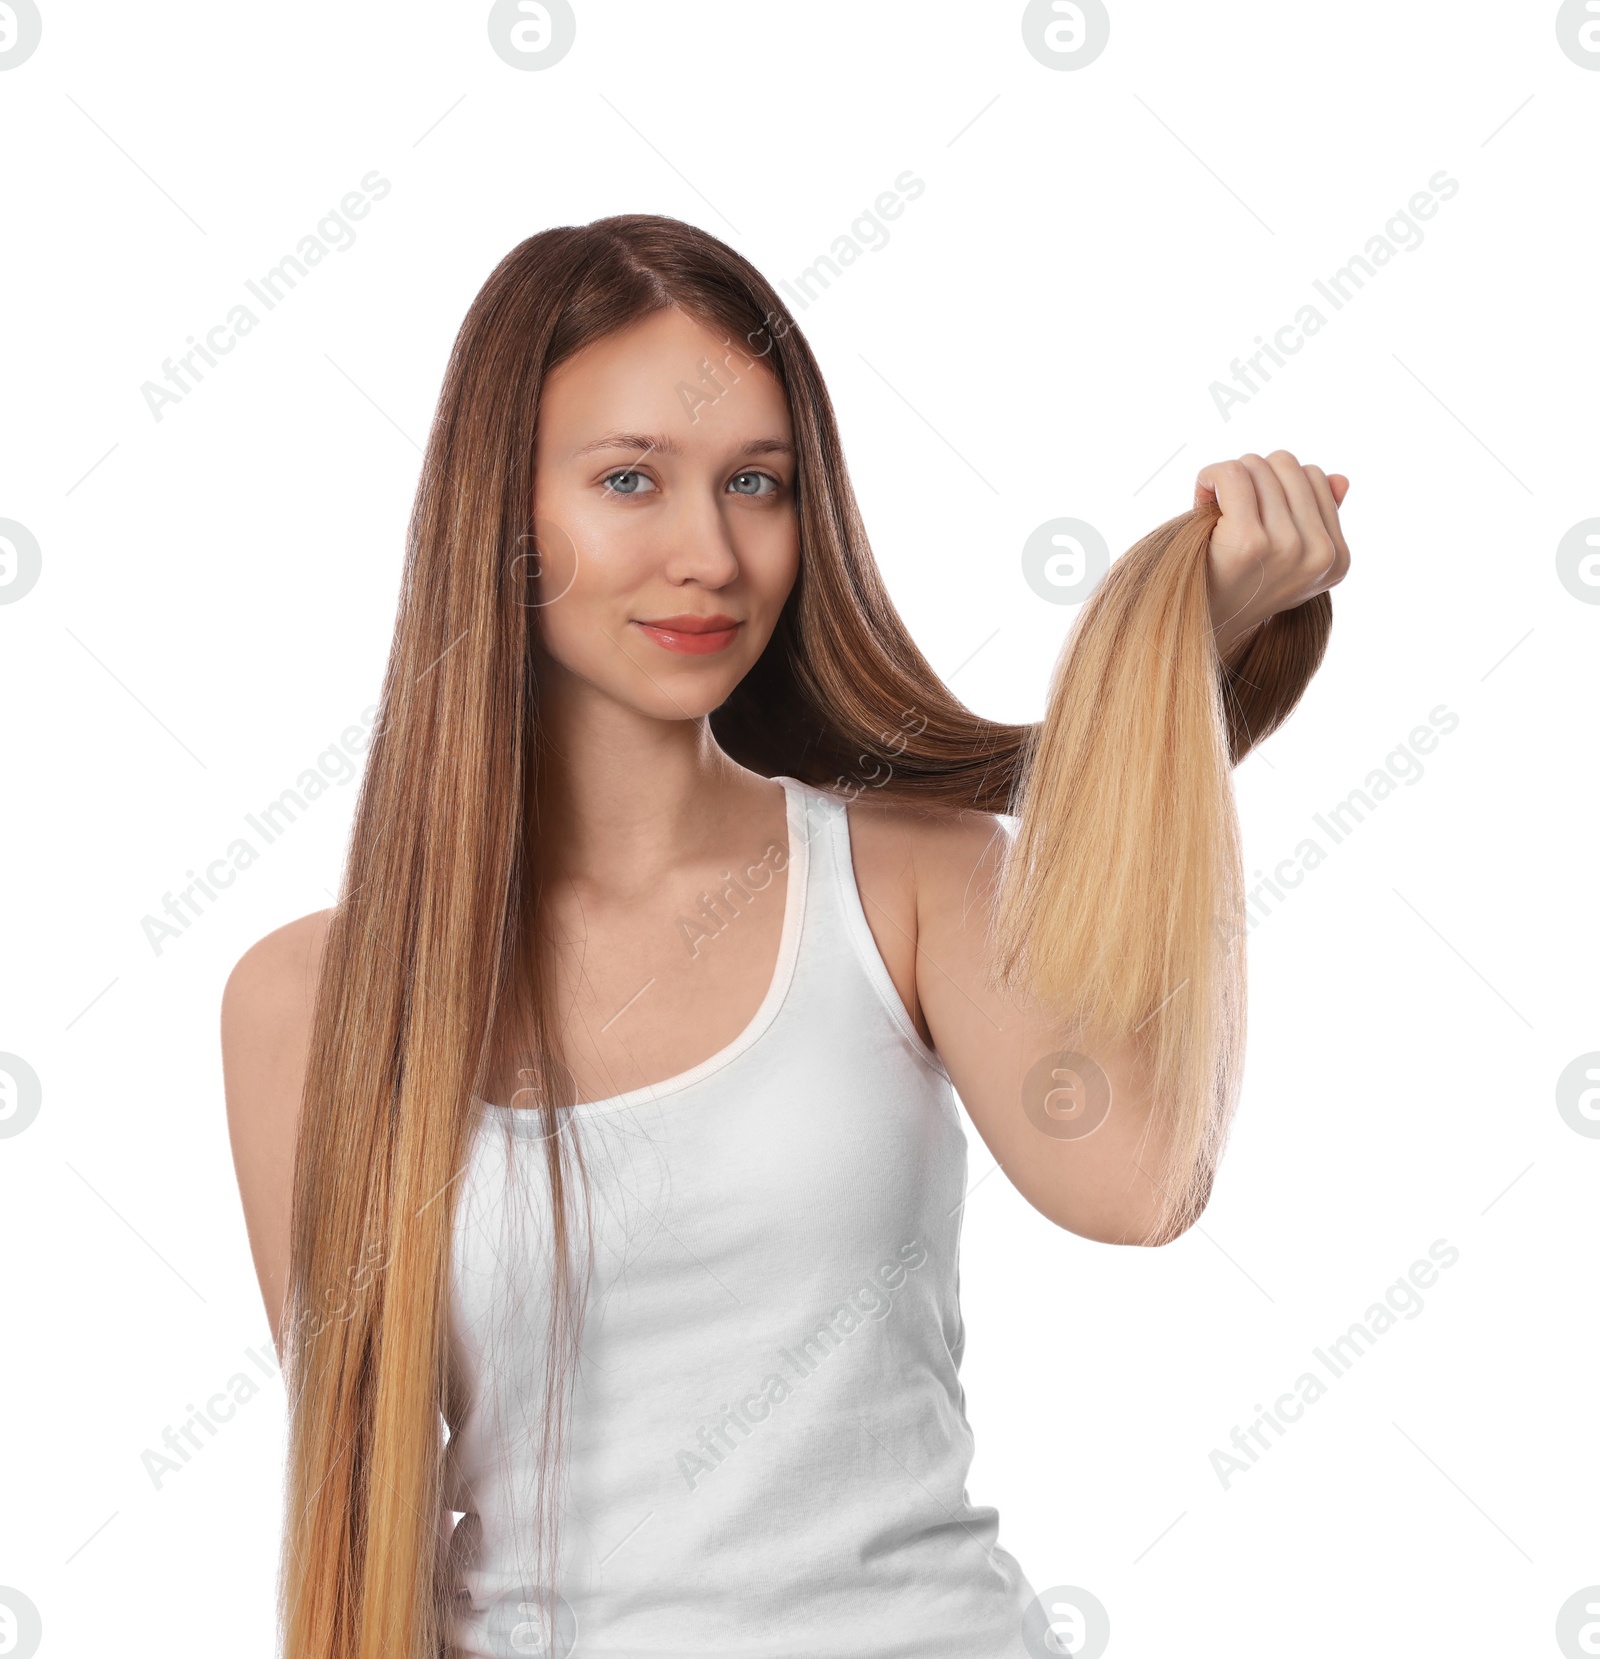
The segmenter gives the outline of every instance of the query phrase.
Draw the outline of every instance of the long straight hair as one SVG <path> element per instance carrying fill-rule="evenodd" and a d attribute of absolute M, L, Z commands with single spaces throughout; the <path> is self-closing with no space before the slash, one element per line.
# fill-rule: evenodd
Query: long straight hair
<path fill-rule="evenodd" d="M 448 362 L 410 519 L 396 628 L 317 993 L 294 1178 L 290 1298 L 283 1346 L 292 1415 L 281 1605 L 286 1659 L 436 1659 L 446 1642 L 450 1591 L 441 1449 L 449 1403 L 448 1322 L 453 1202 L 502 1033 L 516 1032 L 525 1103 L 540 1112 L 553 1234 L 542 1470 L 554 1459 L 577 1349 L 584 1274 L 570 1241 L 585 1182 L 569 1119 L 574 1083 L 560 1057 L 541 922 L 545 869 L 540 810 L 544 736 L 533 646 L 542 591 L 533 515 L 535 430 L 545 378 L 586 345 L 672 305 L 724 335 L 732 374 L 765 367 L 785 391 L 797 449 L 798 576 L 765 654 L 709 722 L 722 749 L 758 774 L 1019 816 L 999 895 L 993 956 L 995 977 L 1073 1012 L 1088 1037 L 1137 1033 L 1149 1054 L 1168 1143 L 1162 1237 L 1181 1231 L 1203 1201 L 1234 1098 L 1243 1032 L 1242 881 L 1228 767 L 1289 713 L 1320 658 L 1331 610 L 1325 597 L 1268 622 L 1234 665 L 1218 662 L 1206 605 L 1206 550 L 1215 508 L 1175 517 L 1118 561 L 1073 628 L 1038 726 L 987 721 L 954 699 L 910 638 L 873 563 L 820 369 L 779 295 L 743 257 L 703 230 L 663 216 L 623 215 L 535 234 L 501 260 L 469 307 Z M 539 1498 L 541 1544 L 555 1537 L 555 1483 L 545 1479 Z"/>

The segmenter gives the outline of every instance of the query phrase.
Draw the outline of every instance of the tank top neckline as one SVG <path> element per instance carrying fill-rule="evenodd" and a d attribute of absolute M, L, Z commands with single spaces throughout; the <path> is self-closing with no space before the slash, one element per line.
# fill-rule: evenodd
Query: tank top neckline
<path fill-rule="evenodd" d="M 785 792 L 787 841 L 786 860 L 785 911 L 775 967 L 764 998 L 747 1026 L 721 1049 L 693 1067 L 665 1079 L 598 1100 L 575 1103 L 570 1110 L 580 1114 L 604 1113 L 650 1104 L 677 1093 L 715 1074 L 750 1048 L 770 1026 L 785 1001 L 798 963 L 804 926 L 811 861 L 810 836 L 805 819 L 804 785 L 792 777 L 780 774 L 772 779 L 781 784 Z M 491 1113 L 520 1129 L 525 1123 L 529 1133 L 543 1136 L 542 1117 L 539 1112 L 473 1097 Z"/>

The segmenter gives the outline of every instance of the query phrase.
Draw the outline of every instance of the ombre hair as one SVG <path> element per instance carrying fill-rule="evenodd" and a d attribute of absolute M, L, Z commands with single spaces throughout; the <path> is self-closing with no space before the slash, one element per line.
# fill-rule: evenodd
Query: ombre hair
<path fill-rule="evenodd" d="M 1116 562 L 1070 633 L 1039 725 L 1008 725 L 973 714 L 939 680 L 896 612 L 871 555 L 821 370 L 778 293 L 742 256 L 703 230 L 670 218 L 633 213 L 535 234 L 500 261 L 468 309 L 449 359 L 411 513 L 397 620 L 339 896 L 327 933 L 309 1051 L 294 1178 L 290 1287 L 283 1350 L 292 1411 L 281 1607 L 286 1659 L 435 1659 L 445 1647 L 451 1585 L 442 1547 L 452 1213 L 485 1088 L 508 1032 L 541 1125 L 553 1236 L 538 1535 L 553 1553 L 560 1437 L 582 1318 L 584 1271 L 570 1242 L 587 1187 L 575 1135 L 563 1132 L 575 1091 L 556 1039 L 541 903 L 547 865 L 540 808 L 544 732 L 534 646 L 541 594 L 533 519 L 535 431 L 546 377 L 588 345 L 670 306 L 688 313 L 727 341 L 734 370 L 762 364 L 785 391 L 795 442 L 800 569 L 765 653 L 709 722 L 719 746 L 744 767 L 829 788 L 875 784 L 883 796 L 1017 816 L 998 897 L 992 956 L 994 980 L 1071 1015 L 1087 1043 L 1137 1036 L 1170 1154 L 1155 1178 L 1165 1205 L 1156 1242 L 1178 1235 L 1203 1208 L 1237 1092 L 1244 1031 L 1243 879 L 1229 768 L 1289 714 L 1322 656 L 1332 613 L 1327 594 L 1268 621 L 1230 664 L 1218 660 L 1206 595 L 1212 506 L 1172 518 Z"/>

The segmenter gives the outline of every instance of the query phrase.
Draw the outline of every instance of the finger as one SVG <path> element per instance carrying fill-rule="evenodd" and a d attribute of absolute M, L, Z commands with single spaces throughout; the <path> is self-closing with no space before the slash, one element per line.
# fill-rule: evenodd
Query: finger
<path fill-rule="evenodd" d="M 1260 518 L 1274 548 L 1282 546 L 1298 534 L 1295 516 L 1280 479 L 1272 464 L 1263 456 L 1252 452 L 1240 458 L 1252 477 L 1260 510 Z"/>
<path fill-rule="evenodd" d="M 1338 510 L 1341 501 L 1349 486 L 1349 481 L 1344 475 L 1323 473 L 1323 469 L 1308 463 L 1304 470 L 1315 492 L 1329 533 L 1336 541 L 1342 540 L 1343 532 Z"/>
<path fill-rule="evenodd" d="M 1312 489 L 1316 496 L 1323 520 L 1335 548 L 1329 574 L 1329 586 L 1342 580 L 1349 567 L 1350 555 L 1339 519 L 1335 479 L 1348 485 L 1348 481 L 1337 475 L 1333 478 L 1323 474 L 1320 468 L 1308 465 L 1306 472 Z"/>
<path fill-rule="evenodd" d="M 1239 459 L 1208 464 L 1197 476 L 1195 503 L 1197 507 L 1215 502 L 1223 516 L 1246 524 L 1260 520 L 1254 485 L 1248 470 Z"/>
<path fill-rule="evenodd" d="M 1336 552 L 1336 545 L 1323 517 L 1321 505 L 1304 468 L 1288 450 L 1277 450 L 1267 458 L 1283 490 L 1291 512 L 1301 548 L 1301 556 L 1319 577 L 1329 567 Z"/>
<path fill-rule="evenodd" d="M 1330 537 L 1337 544 L 1341 538 L 1336 497 L 1333 482 L 1320 468 L 1312 464 L 1307 464 L 1304 471 L 1315 498 L 1323 524 Z"/>

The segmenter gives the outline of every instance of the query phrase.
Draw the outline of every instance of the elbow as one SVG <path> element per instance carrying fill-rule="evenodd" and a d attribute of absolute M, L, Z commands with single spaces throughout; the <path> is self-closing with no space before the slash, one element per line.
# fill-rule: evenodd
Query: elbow
<path fill-rule="evenodd" d="M 1204 1207 L 1198 1207 L 1188 1214 L 1175 1217 L 1150 1210 L 1101 1211 L 1092 1215 L 1041 1208 L 1041 1213 L 1063 1230 L 1097 1243 L 1140 1248 L 1158 1248 L 1179 1240 L 1198 1220 Z"/>
<path fill-rule="evenodd" d="M 1176 1241 L 1200 1220 L 1210 1201 L 1214 1168 L 1207 1169 L 1202 1180 L 1185 1179 L 1158 1164 L 1156 1176 L 1137 1161 L 1138 1179 L 1121 1165 L 1105 1170 L 1074 1172 L 1076 1180 L 1015 1182 L 1032 1207 L 1056 1226 L 1093 1242 L 1153 1249 Z"/>

